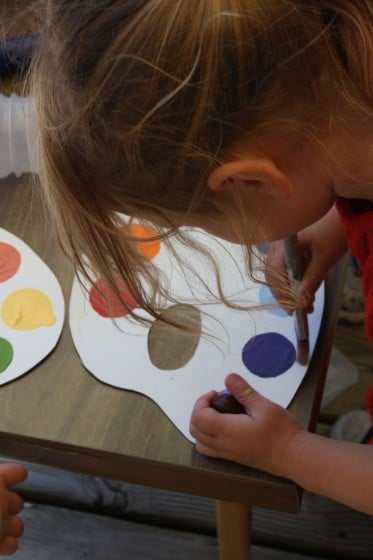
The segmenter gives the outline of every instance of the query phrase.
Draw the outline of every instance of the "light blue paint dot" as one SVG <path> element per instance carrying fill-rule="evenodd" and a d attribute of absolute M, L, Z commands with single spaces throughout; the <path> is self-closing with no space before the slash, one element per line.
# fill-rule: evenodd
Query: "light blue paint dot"
<path fill-rule="evenodd" d="M 263 243 L 261 244 L 257 244 L 256 247 L 261 254 L 266 255 L 268 254 L 270 248 L 270 244 L 268 243 Z"/>
<path fill-rule="evenodd" d="M 260 304 L 266 305 L 271 304 L 275 305 L 266 309 L 269 312 L 274 315 L 281 317 L 289 317 L 288 313 L 283 309 L 279 307 L 268 286 L 264 285 L 260 287 L 259 294 L 259 300 Z"/>

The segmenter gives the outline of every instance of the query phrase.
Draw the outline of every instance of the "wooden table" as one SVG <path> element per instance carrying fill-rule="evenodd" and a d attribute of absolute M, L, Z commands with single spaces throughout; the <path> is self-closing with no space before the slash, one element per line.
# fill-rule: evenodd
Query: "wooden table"
<path fill-rule="evenodd" d="M 19 460 L 124 481 L 213 498 L 217 504 L 217 521 L 221 560 L 240 560 L 249 558 L 250 524 L 251 510 L 254 506 L 289 512 L 298 512 L 301 500 L 301 491 L 294 483 L 225 461 L 206 458 L 196 452 L 193 445 L 182 436 L 154 402 L 139 394 L 113 388 L 100 383 L 85 371 L 75 351 L 68 327 L 66 323 L 58 346 L 50 356 L 26 375 L 0 388 L 0 454 Z M 27 175 L 19 179 L 11 176 L 0 181 L 0 226 L 15 234 L 28 243 L 54 271 L 62 286 L 67 303 L 73 275 L 72 269 L 55 242 L 41 205 L 38 189 Z M 341 277 L 340 270 L 335 270 L 327 281 L 326 304 L 316 351 L 312 358 L 308 373 L 290 408 L 304 426 L 313 428 L 317 418 L 337 314 Z"/>

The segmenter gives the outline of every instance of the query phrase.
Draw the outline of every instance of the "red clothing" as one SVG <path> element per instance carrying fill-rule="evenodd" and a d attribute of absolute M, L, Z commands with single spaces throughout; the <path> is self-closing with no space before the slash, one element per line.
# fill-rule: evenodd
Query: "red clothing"
<path fill-rule="evenodd" d="M 337 209 L 341 217 L 347 236 L 350 249 L 352 254 L 356 259 L 361 269 L 363 286 L 365 301 L 365 330 L 368 336 L 373 340 L 373 202 L 367 200 L 338 198 L 336 204 Z"/>

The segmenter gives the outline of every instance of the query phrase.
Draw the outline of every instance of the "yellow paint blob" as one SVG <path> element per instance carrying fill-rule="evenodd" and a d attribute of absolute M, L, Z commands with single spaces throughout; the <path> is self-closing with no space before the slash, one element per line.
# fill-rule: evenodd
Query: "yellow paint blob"
<path fill-rule="evenodd" d="M 1 315 L 2 319 L 7 326 L 13 329 L 20 330 L 32 330 L 41 326 L 51 326 L 56 322 L 56 318 L 53 312 L 53 308 L 52 303 L 48 296 L 40 290 L 32 288 L 27 288 L 12 292 L 4 301 L 1 310 Z"/>

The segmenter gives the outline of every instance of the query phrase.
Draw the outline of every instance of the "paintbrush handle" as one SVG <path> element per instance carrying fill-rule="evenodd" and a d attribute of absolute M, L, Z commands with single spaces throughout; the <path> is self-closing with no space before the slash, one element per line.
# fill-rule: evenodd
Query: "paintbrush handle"
<path fill-rule="evenodd" d="M 285 261 L 288 275 L 292 286 L 294 286 L 295 282 L 300 282 L 303 277 L 303 269 L 302 262 L 299 250 L 297 235 L 295 234 L 284 239 L 284 249 Z M 297 338 L 300 341 L 308 340 L 309 333 L 307 313 L 305 309 L 298 309 L 295 310 L 295 326 Z"/>
<path fill-rule="evenodd" d="M 309 336 L 308 319 L 306 310 L 302 308 L 295 309 L 295 325 L 297 340 L 300 341 L 308 341 Z"/>
<path fill-rule="evenodd" d="M 299 249 L 297 235 L 295 234 L 288 237 L 283 240 L 284 244 L 284 249 L 285 261 L 287 272 L 291 280 L 301 281 L 303 277 L 303 268 L 301 258 L 299 253 Z"/>

